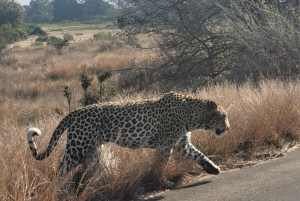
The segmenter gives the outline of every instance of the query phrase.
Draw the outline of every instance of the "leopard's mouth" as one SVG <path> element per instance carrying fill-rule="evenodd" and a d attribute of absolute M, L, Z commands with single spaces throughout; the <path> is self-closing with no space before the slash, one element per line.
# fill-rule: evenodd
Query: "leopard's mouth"
<path fill-rule="evenodd" d="M 215 133 L 219 136 L 227 131 L 224 129 L 216 129 L 216 132 Z"/>

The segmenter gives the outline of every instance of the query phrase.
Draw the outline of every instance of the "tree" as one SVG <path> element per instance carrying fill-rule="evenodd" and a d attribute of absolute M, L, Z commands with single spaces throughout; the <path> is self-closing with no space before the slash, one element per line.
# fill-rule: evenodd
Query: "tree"
<path fill-rule="evenodd" d="M 84 3 L 84 9 L 85 15 L 91 17 L 95 17 L 97 15 L 106 15 L 113 7 L 109 3 L 102 0 L 86 0 Z"/>
<path fill-rule="evenodd" d="M 25 32 L 25 31 L 21 29 L 17 29 L 15 30 L 16 27 L 23 22 L 23 19 L 24 13 L 22 9 L 21 5 L 12 0 L 0 0 L 0 61 L 3 55 L 3 51 L 9 43 L 13 42 L 16 39 L 18 39 L 22 37 Z"/>
<path fill-rule="evenodd" d="M 159 49 L 160 62 L 155 68 L 149 67 L 147 71 L 148 80 L 148 84 L 160 81 L 167 83 L 171 82 L 170 87 L 176 86 L 179 87 L 197 87 L 208 82 L 218 80 L 231 69 L 230 57 L 231 43 L 229 39 L 225 37 L 227 32 L 220 28 L 222 27 L 221 18 L 221 10 L 215 1 L 183 0 L 168 1 L 170 0 L 155 1 L 126 0 L 122 14 L 118 20 L 119 27 L 124 31 L 127 36 L 128 41 L 143 48 L 143 44 L 138 44 L 139 42 L 135 36 L 141 33 L 145 33 L 155 41 L 150 48 Z"/>
<path fill-rule="evenodd" d="M 65 20 L 73 20 L 77 18 L 80 18 L 82 15 L 83 8 L 82 7 L 80 4 L 78 4 L 76 0 L 53 0 L 53 19 L 56 23 L 57 22 Z"/>
<path fill-rule="evenodd" d="M 0 0 L 0 26 L 2 26 L 4 24 L 8 24 L 12 26 L 16 26 L 22 23 L 23 22 L 24 14 L 23 10 L 21 5 L 13 0 Z"/>
<path fill-rule="evenodd" d="M 238 82 L 242 82 L 250 78 L 254 81 L 258 81 L 261 77 L 287 79 L 300 76 L 300 61 L 299 57 L 300 51 L 300 41 L 299 16 L 297 4 L 283 5 L 285 4 L 268 4 L 256 3 L 250 0 L 232 0 L 230 6 L 223 9 L 226 14 L 226 20 L 223 22 L 230 31 L 230 36 L 234 44 L 234 54 L 233 61 L 234 65 L 231 74 L 229 78 Z"/>
<path fill-rule="evenodd" d="M 52 18 L 52 0 L 31 0 L 29 4 L 29 6 L 24 6 L 26 13 L 25 17 L 25 21 L 29 22 L 38 23 L 50 21 Z"/>

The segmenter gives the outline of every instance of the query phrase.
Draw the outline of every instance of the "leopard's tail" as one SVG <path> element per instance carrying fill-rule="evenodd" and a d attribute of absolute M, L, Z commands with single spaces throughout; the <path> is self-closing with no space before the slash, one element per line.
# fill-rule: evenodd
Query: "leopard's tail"
<path fill-rule="evenodd" d="M 42 134 L 41 133 L 40 129 L 36 128 L 30 128 L 27 133 L 27 138 L 29 145 L 31 151 L 33 156 L 36 160 L 42 160 L 49 156 L 57 144 L 57 143 L 59 139 L 63 133 L 69 126 L 70 114 L 63 118 L 63 119 L 56 128 L 52 136 L 48 146 L 46 150 L 42 153 L 38 154 L 37 149 L 35 142 L 35 136 L 39 136 Z"/>

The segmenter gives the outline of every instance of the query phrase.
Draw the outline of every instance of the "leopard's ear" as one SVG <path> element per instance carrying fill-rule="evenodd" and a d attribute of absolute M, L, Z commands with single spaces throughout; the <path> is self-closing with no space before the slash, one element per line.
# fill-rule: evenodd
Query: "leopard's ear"
<path fill-rule="evenodd" d="M 217 104 L 213 101 L 209 100 L 207 103 L 207 107 L 209 110 L 213 110 L 217 109 Z"/>

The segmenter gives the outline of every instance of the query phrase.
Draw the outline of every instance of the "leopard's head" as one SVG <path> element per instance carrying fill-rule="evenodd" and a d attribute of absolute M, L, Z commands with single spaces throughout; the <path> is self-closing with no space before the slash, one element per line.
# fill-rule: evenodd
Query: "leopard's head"
<path fill-rule="evenodd" d="M 230 126 L 228 119 L 228 115 L 226 111 L 224 110 L 222 106 L 219 105 L 215 102 L 211 100 L 199 100 L 198 102 L 194 100 L 192 105 L 195 107 L 192 107 L 189 113 L 188 124 L 187 128 L 191 130 L 198 129 L 202 129 L 209 130 L 213 131 L 216 136 L 220 136 L 225 133 L 229 130 Z"/>

